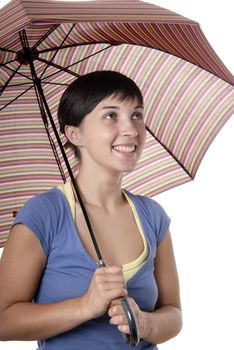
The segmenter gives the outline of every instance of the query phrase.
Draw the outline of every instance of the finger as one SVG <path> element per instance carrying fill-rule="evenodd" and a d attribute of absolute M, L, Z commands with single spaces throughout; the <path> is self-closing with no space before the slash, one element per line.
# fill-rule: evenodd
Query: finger
<path fill-rule="evenodd" d="M 121 333 L 130 334 L 130 330 L 128 325 L 118 325 L 117 329 L 118 327 L 118 329 Z"/>
<path fill-rule="evenodd" d="M 114 281 L 103 278 L 96 278 L 95 281 L 96 288 L 97 288 L 101 291 L 107 291 L 116 289 L 123 290 L 127 291 L 124 284 L 120 281 Z M 126 293 L 123 294 L 126 295 Z"/>
<path fill-rule="evenodd" d="M 123 312 L 124 312 L 124 310 L 121 301 L 123 299 L 119 298 L 112 301 L 109 307 L 108 312 L 109 316 L 111 316 L 119 314 Z M 138 307 L 136 303 L 133 298 L 129 297 L 127 297 L 129 304 L 133 312 L 137 311 Z"/>
<path fill-rule="evenodd" d="M 121 305 L 121 302 L 122 298 L 120 298 L 116 299 L 112 300 L 112 301 L 109 308 L 110 308 L 110 309 L 116 305 Z"/>
<path fill-rule="evenodd" d="M 104 272 L 100 272 L 102 273 L 96 273 L 94 277 L 94 279 L 98 282 L 105 282 L 103 281 L 112 282 L 121 282 L 125 287 L 125 283 L 123 275 L 121 273 L 117 274 L 110 273 Z"/>
<path fill-rule="evenodd" d="M 108 290 L 103 293 L 103 297 L 111 303 L 112 300 L 118 298 L 125 298 L 127 295 L 127 291 L 124 289 L 111 289 L 113 290 Z"/>
<path fill-rule="evenodd" d="M 108 266 L 96 269 L 97 272 L 102 273 L 111 273 L 115 274 L 122 273 L 123 269 L 122 266 L 112 265 L 113 266 Z"/>
<path fill-rule="evenodd" d="M 125 314 L 124 310 L 121 304 L 115 304 L 115 305 L 110 307 L 108 311 L 108 315 L 111 317 L 122 314 Z"/>
<path fill-rule="evenodd" d="M 121 314 L 110 318 L 109 322 L 111 323 L 109 324 L 116 325 L 128 325 L 128 322 L 126 317 L 125 314 Z"/>

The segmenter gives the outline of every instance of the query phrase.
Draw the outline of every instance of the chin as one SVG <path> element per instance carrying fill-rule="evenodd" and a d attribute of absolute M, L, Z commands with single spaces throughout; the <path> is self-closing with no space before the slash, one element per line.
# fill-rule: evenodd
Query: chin
<path fill-rule="evenodd" d="M 126 174 L 131 172 L 135 169 L 136 165 L 132 165 L 134 166 L 123 167 L 121 170 L 121 171 L 124 175 L 126 172 Z"/>

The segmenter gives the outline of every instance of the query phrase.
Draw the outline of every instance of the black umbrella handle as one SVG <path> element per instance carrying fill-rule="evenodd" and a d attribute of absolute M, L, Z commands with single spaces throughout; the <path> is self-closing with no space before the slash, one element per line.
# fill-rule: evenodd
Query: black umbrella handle
<path fill-rule="evenodd" d="M 121 300 L 121 302 L 122 306 L 126 315 L 130 331 L 130 334 L 127 334 L 123 333 L 123 336 L 126 342 L 132 346 L 137 346 L 140 340 L 139 337 L 139 332 L 136 320 L 133 312 L 130 306 L 128 298 L 125 298 Z"/>

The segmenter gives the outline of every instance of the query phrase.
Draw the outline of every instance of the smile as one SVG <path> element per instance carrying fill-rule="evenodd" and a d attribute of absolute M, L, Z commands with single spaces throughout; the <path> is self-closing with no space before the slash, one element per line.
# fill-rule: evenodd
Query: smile
<path fill-rule="evenodd" d="M 122 153 L 131 153 L 135 152 L 136 148 L 136 146 L 134 145 L 130 145 L 126 146 L 125 144 L 125 146 L 121 145 L 122 146 L 115 146 L 111 147 L 117 152 Z"/>

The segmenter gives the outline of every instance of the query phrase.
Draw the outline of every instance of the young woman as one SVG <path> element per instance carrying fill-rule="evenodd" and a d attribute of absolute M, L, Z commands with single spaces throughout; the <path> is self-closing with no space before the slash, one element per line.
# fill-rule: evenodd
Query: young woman
<path fill-rule="evenodd" d="M 18 214 L 11 229 L 10 235 L 2 256 L 0 267 L 0 340 L 38 340 L 38 349 L 84 350 L 131 349 L 130 345 L 126 343 L 121 333 L 129 334 L 129 326 L 120 300 L 128 296 L 139 330 L 140 341 L 135 349 L 157 349 L 156 345 L 176 336 L 180 330 L 182 322 L 178 280 L 169 227 L 170 220 L 161 206 L 152 199 L 138 195 L 134 195 L 121 187 L 122 175 L 133 170 L 143 150 L 146 134 L 144 122 L 144 111 L 143 98 L 139 89 L 133 81 L 120 73 L 109 71 L 97 71 L 83 76 L 72 83 L 64 93 L 60 102 L 58 113 L 61 131 L 65 134 L 69 145 L 75 148 L 79 163 L 79 171 L 76 180 L 106 266 L 98 269 L 96 253 L 80 207 L 70 182 L 35 197 L 28 201 Z"/>

